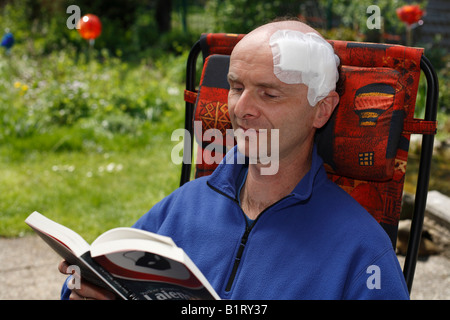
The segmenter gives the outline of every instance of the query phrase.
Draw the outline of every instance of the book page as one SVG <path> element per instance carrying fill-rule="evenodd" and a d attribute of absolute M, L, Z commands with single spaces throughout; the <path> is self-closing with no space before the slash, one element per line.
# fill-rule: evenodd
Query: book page
<path fill-rule="evenodd" d="M 79 257 L 85 252 L 89 251 L 90 245 L 76 232 L 50 219 L 35 211 L 24 221 L 39 234 L 38 235 L 60 254 L 66 249 L 70 250 L 75 255 Z"/>
<path fill-rule="evenodd" d="M 176 246 L 172 239 L 169 237 L 157 234 L 143 230 L 135 228 L 119 227 L 120 228 L 115 228 L 107 231 L 98 237 L 92 244 L 93 245 L 120 239 L 136 239 L 149 240 L 153 241 L 158 242 L 172 246 Z"/>

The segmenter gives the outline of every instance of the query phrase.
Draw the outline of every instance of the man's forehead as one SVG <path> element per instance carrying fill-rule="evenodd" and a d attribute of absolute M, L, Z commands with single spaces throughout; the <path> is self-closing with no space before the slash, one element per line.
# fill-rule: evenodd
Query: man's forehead
<path fill-rule="evenodd" d="M 273 69 L 272 54 L 268 43 L 266 47 L 256 49 L 251 47 L 242 47 L 237 50 L 233 52 L 230 58 L 229 73 L 232 78 L 231 80 L 236 78 L 241 77 L 246 73 L 258 74 L 265 77 L 268 77 L 273 74 Z"/>
<path fill-rule="evenodd" d="M 288 84 L 284 83 L 274 76 L 270 68 L 266 70 L 269 74 L 270 71 L 270 77 L 262 77 L 257 73 L 252 72 L 247 75 L 239 73 L 239 69 L 237 72 L 229 71 L 227 78 L 230 83 L 244 84 L 248 83 L 255 87 L 266 89 L 273 89 L 277 90 L 282 93 L 292 95 L 303 94 L 303 90 L 299 87 L 304 87 L 306 90 L 306 86 L 303 84 Z"/>
<path fill-rule="evenodd" d="M 273 64 L 260 64 L 255 67 L 249 66 L 251 65 L 246 65 L 244 61 L 240 61 L 240 63 L 234 64 L 230 63 L 230 68 L 228 73 L 227 78 L 229 82 L 237 82 L 241 83 L 248 82 L 252 82 L 252 84 L 257 85 L 263 87 L 273 87 L 271 88 L 280 87 L 286 85 L 277 78 L 276 77 L 273 72 Z M 239 67 L 244 65 L 246 67 Z"/>
<path fill-rule="evenodd" d="M 230 71 L 227 77 L 230 82 L 241 82 L 239 83 L 249 80 L 253 80 L 254 84 L 257 86 L 263 87 L 274 88 L 280 87 L 284 84 L 283 83 L 279 81 L 275 81 L 278 79 L 274 78 L 273 80 L 265 78 L 263 79 L 256 77 L 253 78 L 255 79 L 250 79 L 244 75 L 244 76 L 241 75 Z"/>

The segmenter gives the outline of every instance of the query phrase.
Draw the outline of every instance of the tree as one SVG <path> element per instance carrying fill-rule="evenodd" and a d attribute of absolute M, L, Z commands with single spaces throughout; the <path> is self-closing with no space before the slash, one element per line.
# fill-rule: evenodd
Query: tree
<path fill-rule="evenodd" d="M 155 16 L 157 23 L 159 32 L 163 33 L 166 32 L 170 31 L 171 27 L 171 19 L 172 5 L 172 1 L 170 0 L 158 0 L 156 6 Z"/>

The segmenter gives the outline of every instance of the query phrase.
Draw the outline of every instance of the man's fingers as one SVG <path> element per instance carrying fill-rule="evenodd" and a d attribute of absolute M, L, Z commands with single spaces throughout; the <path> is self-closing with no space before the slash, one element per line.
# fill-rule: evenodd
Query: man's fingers
<path fill-rule="evenodd" d="M 67 261 L 63 260 L 58 264 L 58 269 L 61 273 L 73 276 L 67 284 L 71 292 L 69 299 L 74 300 L 87 300 L 96 299 L 103 300 L 107 299 L 111 300 L 116 298 L 114 294 L 107 290 L 97 286 L 89 282 L 83 280 L 78 267 L 76 266 L 70 265 Z"/>
<path fill-rule="evenodd" d="M 67 261 L 63 260 L 59 263 L 58 268 L 59 272 L 63 274 L 73 274 L 70 272 L 68 272 L 69 264 L 68 265 Z"/>
<path fill-rule="evenodd" d="M 74 293 L 74 298 L 77 299 L 81 299 L 88 300 L 86 299 L 103 300 L 112 300 L 116 298 L 115 295 L 111 292 L 107 290 L 97 286 L 85 281 L 81 280 L 81 287 L 72 289 L 72 293 Z"/>

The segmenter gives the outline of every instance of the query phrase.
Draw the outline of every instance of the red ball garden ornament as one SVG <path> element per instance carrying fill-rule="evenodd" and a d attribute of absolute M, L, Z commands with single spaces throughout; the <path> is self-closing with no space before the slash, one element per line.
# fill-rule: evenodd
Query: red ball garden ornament
<path fill-rule="evenodd" d="M 405 5 L 401 7 L 396 9 L 396 12 L 399 19 L 408 25 L 412 25 L 419 22 L 425 11 L 421 10 L 421 9 L 419 5 Z"/>
<path fill-rule="evenodd" d="M 99 18 L 95 15 L 91 14 L 86 14 L 88 15 L 85 15 L 79 20 L 77 28 L 78 28 L 78 32 L 80 33 L 81 37 L 87 40 L 95 40 L 101 33 L 102 29 L 102 25 Z"/>

